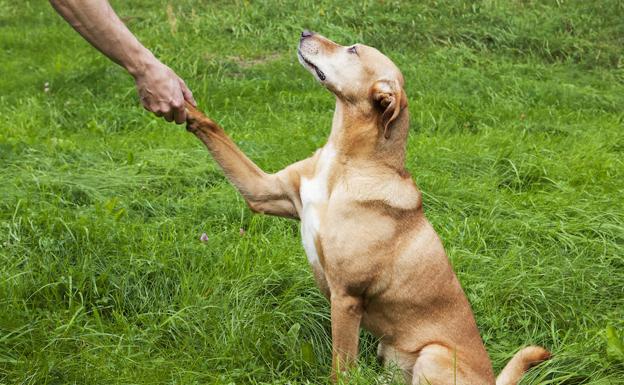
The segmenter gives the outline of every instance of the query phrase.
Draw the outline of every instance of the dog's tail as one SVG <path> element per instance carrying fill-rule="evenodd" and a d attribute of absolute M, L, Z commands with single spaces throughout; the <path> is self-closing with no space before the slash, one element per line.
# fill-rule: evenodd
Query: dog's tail
<path fill-rule="evenodd" d="M 539 346 L 530 346 L 522 349 L 516 353 L 499 374 L 496 380 L 496 385 L 516 385 L 527 370 L 533 366 L 551 357 L 551 353 Z"/>

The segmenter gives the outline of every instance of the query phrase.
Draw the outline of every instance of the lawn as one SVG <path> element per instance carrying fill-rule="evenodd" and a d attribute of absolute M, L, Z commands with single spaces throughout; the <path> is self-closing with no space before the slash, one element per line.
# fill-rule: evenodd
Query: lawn
<path fill-rule="evenodd" d="M 345 44 L 359 42 L 377 47 L 394 60 L 404 73 L 411 117 L 407 165 L 423 193 L 426 213 L 441 237 L 472 305 L 484 341 L 497 372 L 521 345 L 540 344 L 553 351 L 554 358 L 528 374 L 521 384 L 624 384 L 624 5 L 622 1 L 264 1 L 136 1 L 113 1 L 117 12 L 147 47 L 185 79 L 199 103 L 263 169 L 271 172 L 310 155 L 328 136 L 334 100 L 296 61 L 296 46 L 301 29 L 309 28 Z M 328 303 L 316 288 L 300 243 L 298 222 L 252 214 L 198 141 L 181 126 L 166 123 L 140 108 L 132 78 L 89 46 L 43 1 L 0 2 L 0 384 L 326 384 L 331 357 Z M 362 331 L 361 358 L 352 383 L 380 385 L 383 371 L 375 361 L 375 339 Z"/>

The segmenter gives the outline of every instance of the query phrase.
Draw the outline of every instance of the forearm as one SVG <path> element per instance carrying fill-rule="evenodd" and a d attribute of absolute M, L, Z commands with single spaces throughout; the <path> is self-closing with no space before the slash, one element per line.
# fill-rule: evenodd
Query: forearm
<path fill-rule="evenodd" d="M 142 73 L 157 60 L 149 50 L 144 47 L 128 29 L 119 18 L 106 0 L 50 0 L 51 4 L 64 19 L 92 45 L 112 60 L 125 68 L 129 73 L 135 77 Z"/>

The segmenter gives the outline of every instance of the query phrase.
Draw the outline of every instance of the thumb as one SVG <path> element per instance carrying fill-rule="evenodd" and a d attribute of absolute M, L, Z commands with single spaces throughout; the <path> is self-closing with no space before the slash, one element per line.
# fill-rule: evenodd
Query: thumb
<path fill-rule="evenodd" d="M 180 80 L 179 79 L 180 83 L 181 90 L 185 100 L 191 103 L 193 106 L 197 106 L 197 104 L 190 89 L 186 86 L 185 82 L 181 79 Z"/>

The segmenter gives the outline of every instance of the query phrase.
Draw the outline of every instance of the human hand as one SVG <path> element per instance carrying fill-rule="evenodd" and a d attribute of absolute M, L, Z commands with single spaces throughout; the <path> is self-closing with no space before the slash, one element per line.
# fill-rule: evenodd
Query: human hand
<path fill-rule="evenodd" d="M 183 80 L 171 69 L 157 60 L 154 59 L 152 63 L 144 67 L 144 70 L 139 73 L 135 76 L 136 85 L 142 105 L 148 110 L 158 116 L 163 117 L 169 122 L 174 121 L 178 124 L 182 124 L 186 121 L 185 100 L 195 106 L 196 104 L 191 92 L 188 88 Z"/>

